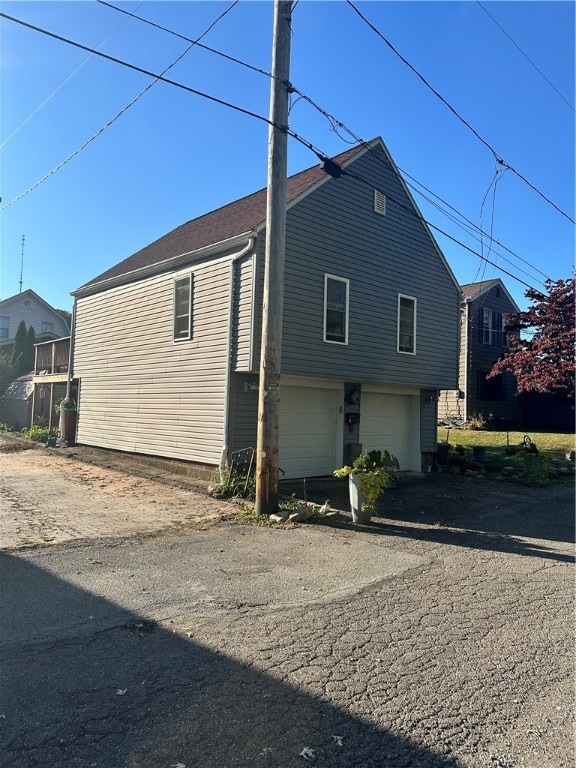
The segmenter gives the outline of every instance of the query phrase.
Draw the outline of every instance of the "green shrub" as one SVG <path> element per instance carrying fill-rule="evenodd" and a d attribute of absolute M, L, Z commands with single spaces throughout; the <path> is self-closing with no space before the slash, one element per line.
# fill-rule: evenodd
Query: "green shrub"
<path fill-rule="evenodd" d="M 32 427 L 23 430 L 22 433 L 25 438 L 35 442 L 46 442 L 49 436 L 56 434 L 54 430 L 51 431 L 46 427 L 39 425 L 33 425 Z"/>

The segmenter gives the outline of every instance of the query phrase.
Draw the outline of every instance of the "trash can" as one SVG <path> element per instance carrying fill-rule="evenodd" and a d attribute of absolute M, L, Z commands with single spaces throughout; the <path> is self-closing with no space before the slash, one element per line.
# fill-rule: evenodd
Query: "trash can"
<path fill-rule="evenodd" d="M 474 446 L 472 450 L 473 452 L 473 459 L 479 462 L 484 462 L 486 459 L 486 448 L 481 446 Z"/>
<path fill-rule="evenodd" d="M 445 465 L 448 463 L 449 451 L 450 447 L 448 443 L 437 443 L 437 462 L 440 464 Z"/>

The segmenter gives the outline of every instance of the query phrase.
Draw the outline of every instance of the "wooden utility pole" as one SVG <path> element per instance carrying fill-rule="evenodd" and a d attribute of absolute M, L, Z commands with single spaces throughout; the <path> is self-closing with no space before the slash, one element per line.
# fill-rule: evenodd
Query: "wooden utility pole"
<path fill-rule="evenodd" d="M 279 494 L 279 390 L 281 355 L 286 206 L 287 140 L 292 0 L 274 0 L 274 31 L 270 110 L 270 119 L 268 161 L 268 183 L 265 266 L 258 416 L 256 483 L 256 514 L 270 514 L 277 511 Z"/>

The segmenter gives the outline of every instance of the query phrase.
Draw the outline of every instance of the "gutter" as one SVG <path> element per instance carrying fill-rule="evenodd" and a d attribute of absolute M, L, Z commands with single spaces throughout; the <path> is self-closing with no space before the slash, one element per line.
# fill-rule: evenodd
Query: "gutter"
<path fill-rule="evenodd" d="M 63 434 L 64 418 L 65 407 L 70 400 L 71 386 L 73 375 L 73 359 L 76 317 L 76 298 L 74 298 L 70 331 L 70 340 L 68 366 L 68 373 L 66 387 L 66 395 L 60 405 L 59 424 L 59 433 L 60 431 L 59 445 L 61 446 L 65 445 L 66 441 Z"/>
<path fill-rule="evenodd" d="M 224 250 L 233 248 L 247 240 L 253 238 L 253 232 L 245 232 L 220 242 L 209 245 L 199 249 L 181 254 L 177 256 L 106 279 L 79 288 L 70 294 L 75 297 L 84 297 L 141 279 L 175 269 L 183 264 L 188 264 L 192 259 L 197 260 L 207 257 Z"/>
<path fill-rule="evenodd" d="M 239 253 L 232 255 L 230 262 L 230 296 L 229 311 L 227 333 L 227 357 L 225 387 L 225 404 L 223 434 L 223 444 L 219 466 L 220 478 L 222 481 L 224 472 L 228 466 L 228 460 L 230 424 L 230 400 L 231 378 L 231 355 L 233 327 L 234 298 L 235 282 L 235 266 L 238 261 L 253 250 L 256 239 L 256 235 L 252 233 L 246 246 Z"/>

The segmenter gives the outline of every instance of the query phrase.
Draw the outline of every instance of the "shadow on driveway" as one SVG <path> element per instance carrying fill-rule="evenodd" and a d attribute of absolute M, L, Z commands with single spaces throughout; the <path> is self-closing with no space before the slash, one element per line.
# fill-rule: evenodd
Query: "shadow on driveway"
<path fill-rule="evenodd" d="M 547 548 L 540 543 L 530 542 L 524 539 L 536 539 L 558 544 L 573 543 L 575 535 L 574 491 L 571 485 L 558 484 L 545 487 L 530 487 L 517 484 L 473 479 L 458 476 L 409 473 L 402 477 L 396 489 L 386 491 L 379 500 L 377 513 L 370 525 L 363 528 L 372 532 L 446 544 L 520 554 L 573 562 L 575 557 L 557 551 L 558 547 Z M 281 484 L 282 492 L 319 503 L 329 500 L 332 508 L 349 512 L 348 490 L 347 481 L 333 478 L 316 478 L 308 481 L 286 481 Z M 361 529 L 344 523 L 342 527 Z"/>
<path fill-rule="evenodd" d="M 11 768 L 75 768 L 169 768 L 175 766 L 214 768 L 259 767 L 288 768 L 307 764 L 300 754 L 306 746 L 316 751 L 314 765 L 335 768 L 409 768 L 458 768 L 462 763 L 380 729 L 294 687 L 213 650 L 167 630 L 93 594 L 77 588 L 17 556 L 0 554 L 2 593 L 2 696 L 1 745 L 2 765 Z"/>

